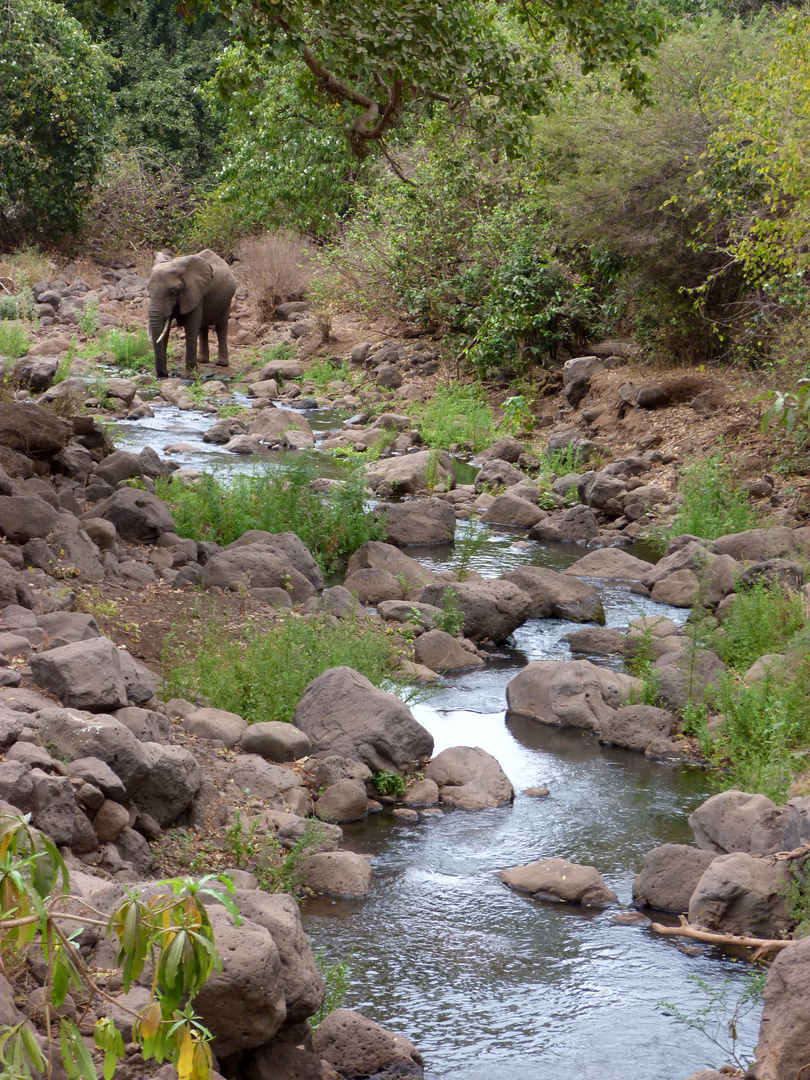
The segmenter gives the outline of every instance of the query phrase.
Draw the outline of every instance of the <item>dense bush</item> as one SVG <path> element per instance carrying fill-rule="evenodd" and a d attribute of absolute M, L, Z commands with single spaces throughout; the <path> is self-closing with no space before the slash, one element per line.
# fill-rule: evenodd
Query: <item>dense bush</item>
<path fill-rule="evenodd" d="M 107 90 L 107 71 L 104 54 L 61 4 L 43 0 L 7 0 L 0 19 L 0 246 L 12 245 L 27 239 L 56 239 L 79 228 L 84 207 L 98 169 L 109 128 L 109 96 Z"/>

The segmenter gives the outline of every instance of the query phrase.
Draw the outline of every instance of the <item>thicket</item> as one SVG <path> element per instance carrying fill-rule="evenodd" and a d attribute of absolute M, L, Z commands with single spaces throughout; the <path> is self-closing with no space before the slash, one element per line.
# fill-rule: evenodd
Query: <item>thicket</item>
<path fill-rule="evenodd" d="M 304 620 L 290 614 L 282 617 L 274 628 L 246 626 L 237 633 L 226 633 L 222 625 L 212 621 L 195 644 L 187 643 L 187 627 L 179 634 L 180 646 L 170 634 L 164 649 L 164 685 L 169 695 L 185 697 L 203 695 L 216 707 L 241 715 L 249 722 L 290 721 L 307 685 L 326 670 L 341 666 L 351 666 L 379 687 L 393 686 L 397 655 L 395 642 L 381 627 L 367 620 L 342 619 L 336 626 L 327 617 Z"/>
<path fill-rule="evenodd" d="M 226 546 L 253 528 L 275 533 L 294 531 L 326 572 L 333 570 L 337 563 L 369 540 L 383 539 L 384 527 L 378 516 L 367 508 L 363 474 L 357 470 L 325 493 L 312 489 L 316 474 L 313 463 L 302 462 L 289 465 L 264 467 L 247 474 L 236 476 L 225 483 L 206 473 L 191 487 L 169 482 L 158 482 L 158 494 L 170 505 L 179 535 L 197 540 L 212 540 Z"/>

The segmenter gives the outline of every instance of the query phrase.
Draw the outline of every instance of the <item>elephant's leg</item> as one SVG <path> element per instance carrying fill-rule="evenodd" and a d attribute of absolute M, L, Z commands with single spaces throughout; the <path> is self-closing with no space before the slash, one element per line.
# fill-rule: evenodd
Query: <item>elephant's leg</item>
<path fill-rule="evenodd" d="M 209 329 L 207 325 L 200 328 L 199 338 L 198 363 L 209 363 Z"/>
<path fill-rule="evenodd" d="M 216 365 L 224 367 L 229 367 L 229 362 L 228 341 L 227 341 L 230 304 L 228 304 L 226 308 L 217 318 L 215 322 L 215 327 L 217 338 L 217 356 Z"/>
<path fill-rule="evenodd" d="M 185 367 L 187 375 L 193 374 L 196 369 L 197 363 L 197 345 L 201 327 L 201 311 L 190 313 L 185 322 Z"/>

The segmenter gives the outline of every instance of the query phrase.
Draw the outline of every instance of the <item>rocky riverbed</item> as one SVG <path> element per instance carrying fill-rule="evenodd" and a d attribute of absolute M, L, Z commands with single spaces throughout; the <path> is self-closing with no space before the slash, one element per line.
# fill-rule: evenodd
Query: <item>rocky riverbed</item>
<path fill-rule="evenodd" d="M 678 729 L 678 711 L 717 677 L 723 662 L 705 649 L 696 654 L 678 621 L 648 615 L 608 628 L 597 583 L 618 580 L 652 602 L 686 609 L 698 601 L 721 617 L 739 580 L 775 577 L 801 589 L 810 533 L 797 516 L 801 506 L 762 478 L 751 495 L 774 503 L 764 527 L 706 542 L 678 536 L 656 563 L 617 547 L 643 536 L 649 518 L 671 505 L 674 452 L 653 429 L 659 412 L 719 415 L 725 407 L 709 386 L 666 385 L 657 397 L 621 372 L 632 361 L 614 342 L 566 365 L 559 385 L 563 395 L 542 442 L 589 451 L 613 424 L 624 432 L 608 465 L 557 478 L 549 498 L 531 478 L 538 443 L 505 436 L 479 457 L 473 483 L 456 483 L 454 457 L 421 449 L 419 434 L 394 403 L 430 393 L 438 363 L 430 347 L 387 340 L 346 344 L 365 386 L 330 387 L 330 406 L 358 410 L 383 393 L 392 407 L 375 420 L 357 414 L 328 439 L 334 449 L 386 445 L 390 455 L 369 468 L 369 487 L 379 498 L 408 498 L 391 505 L 385 540 L 366 543 L 349 560 L 344 585 L 327 588 L 313 557 L 293 534 L 248 534 L 225 548 L 178 537 L 169 508 L 151 491 L 158 476 L 193 483 L 193 471 L 147 447 L 136 453 L 117 449 L 86 404 L 90 388 L 80 375 L 49 385 L 69 346 L 72 320 L 94 290 L 107 326 L 139 319 L 143 305 L 139 275 L 117 271 L 98 289 L 51 281 L 38 344 L 8 372 L 13 392 L 0 407 L 0 702 L 4 755 L 0 775 L 4 813 L 26 812 L 67 854 L 75 893 L 104 912 L 124 888 L 177 865 L 183 853 L 167 830 L 179 822 L 202 837 L 221 837 L 238 818 L 284 853 L 305 839 L 309 850 L 295 866 L 297 886 L 329 897 L 367 896 L 375 873 L 367 857 L 344 844 L 341 827 L 385 810 L 403 824 L 456 809 L 483 813 L 511 805 L 516 792 L 497 759 L 480 748 L 455 745 L 434 756 L 434 738 L 404 703 L 345 667 L 329 670 L 309 685 L 291 725 L 252 723 L 199 701 L 164 700 L 157 665 L 166 628 L 205 595 L 224 618 L 273 621 L 279 605 L 314 620 L 378 619 L 413 643 L 405 670 L 421 681 L 481 666 L 529 620 L 562 619 L 584 624 L 570 636 L 570 658 L 529 662 L 507 684 L 510 713 L 553 728 L 572 728 L 660 762 L 690 761 L 695 747 Z M 308 1023 L 324 993 L 293 900 L 261 892 L 256 875 L 235 871 L 244 923 L 238 931 L 217 912 L 217 938 L 227 962 L 198 1003 L 225 1076 L 421 1076 L 423 1059 L 412 1043 L 347 1010 L 337 1011 L 312 1034 Z M 779 808 L 762 796 L 731 792 L 710 799 L 689 818 L 696 843 L 658 846 L 648 854 L 631 896 L 638 906 L 688 914 L 689 922 L 721 932 L 771 938 L 792 929 L 783 903 L 785 864 L 773 856 L 806 843 L 806 799 Z M 298 360 L 274 362 L 242 379 L 255 407 L 242 417 L 214 417 L 232 388 L 208 382 L 212 422 L 203 438 L 240 457 L 306 451 L 317 439 L 306 417 L 307 384 L 278 384 L 298 376 Z M 523 542 L 581 544 L 582 554 L 563 570 L 527 565 L 494 574 L 434 570 L 409 556 L 408 547 L 452 542 L 458 518 L 475 517 L 522 531 Z M 760 1080 L 787 1076 L 788 1063 L 803 1061 L 808 1039 L 784 1003 L 784 994 L 805 976 L 801 942 L 783 952 L 769 980 L 757 1071 Z M 556 856 L 500 868 L 504 884 L 526 896 L 588 908 L 616 905 L 618 897 L 594 867 Z M 305 311 L 263 329 L 250 322 L 244 293 L 232 325 L 237 347 L 297 336 L 306 346 Z M 658 674 L 659 706 L 638 705 L 638 680 L 602 661 L 632 655 L 643 640 Z M 135 424 L 155 410 L 137 391 L 149 380 L 114 377 L 106 382 L 106 405 Z M 381 801 L 371 779 L 374 772 L 403 772 L 412 778 L 402 799 Z M 184 412 L 201 405 L 180 378 L 162 383 L 160 396 Z M 463 621 L 458 635 L 433 625 L 449 587 Z M 104 943 L 88 942 L 87 963 L 110 966 Z M 588 404 L 588 393 L 618 391 L 609 409 Z M 218 869 L 229 868 L 227 850 L 212 843 L 207 854 Z M 4 986 L 9 1016 L 27 1001 Z M 91 588 L 99 617 L 78 609 Z M 133 1049 L 126 1076 L 143 1071 Z M 36 995 L 32 971 L 25 992 Z"/>

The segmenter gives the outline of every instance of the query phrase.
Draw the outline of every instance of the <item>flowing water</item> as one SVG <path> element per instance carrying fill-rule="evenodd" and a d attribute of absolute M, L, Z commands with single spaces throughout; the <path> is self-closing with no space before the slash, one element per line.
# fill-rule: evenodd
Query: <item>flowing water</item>
<path fill-rule="evenodd" d="M 361 825 L 344 827 L 345 846 L 373 857 L 374 877 L 371 894 L 362 900 L 311 899 L 302 910 L 310 941 L 332 962 L 348 961 L 351 976 L 344 1004 L 413 1040 L 424 1056 L 429 1080 L 682 1080 L 699 1067 L 727 1060 L 701 1033 L 674 1020 L 661 1003 L 695 1014 L 707 1004 L 695 980 L 735 998 L 748 967 L 709 947 L 692 947 L 640 925 L 616 924 L 617 908 L 600 911 L 532 900 L 506 889 L 496 877 L 500 869 L 554 856 L 596 866 L 626 908 L 632 900 L 632 883 L 648 850 L 665 842 L 691 843 L 688 814 L 712 793 L 707 776 L 699 770 L 653 764 L 639 754 L 600 747 L 595 737 L 575 730 L 560 730 L 505 714 L 505 686 L 530 660 L 571 658 L 564 635 L 575 627 L 563 620 L 531 620 L 515 633 L 513 647 L 497 649 L 487 667 L 446 679 L 436 693 L 412 710 L 434 737 L 437 751 L 456 745 L 480 746 L 497 758 L 518 792 L 513 805 L 495 810 L 424 815 L 415 824 L 401 824 L 382 812 Z M 212 419 L 156 405 L 156 417 L 119 429 L 119 440 L 135 449 L 183 441 L 196 445 L 185 464 L 212 469 L 245 468 L 244 462 L 199 438 Z M 473 567 L 489 577 L 526 562 L 561 570 L 584 554 L 577 546 L 528 544 L 520 534 L 494 533 L 475 558 Z M 650 603 L 614 583 L 594 582 L 604 601 L 608 626 L 623 626 L 645 611 L 682 621 L 686 612 Z M 407 552 L 434 570 L 450 566 L 452 550 L 432 547 Z M 756 1043 L 757 1010 L 738 1024 L 741 1043 L 748 1050 Z M 531 798 L 521 791 L 542 784 L 550 789 L 549 798 Z M 339 467 L 317 451 L 314 456 L 331 476 Z M 328 427 L 331 417 L 316 413 L 317 427 Z M 718 1012 L 719 1035 L 726 1043 L 724 1015 Z"/>

